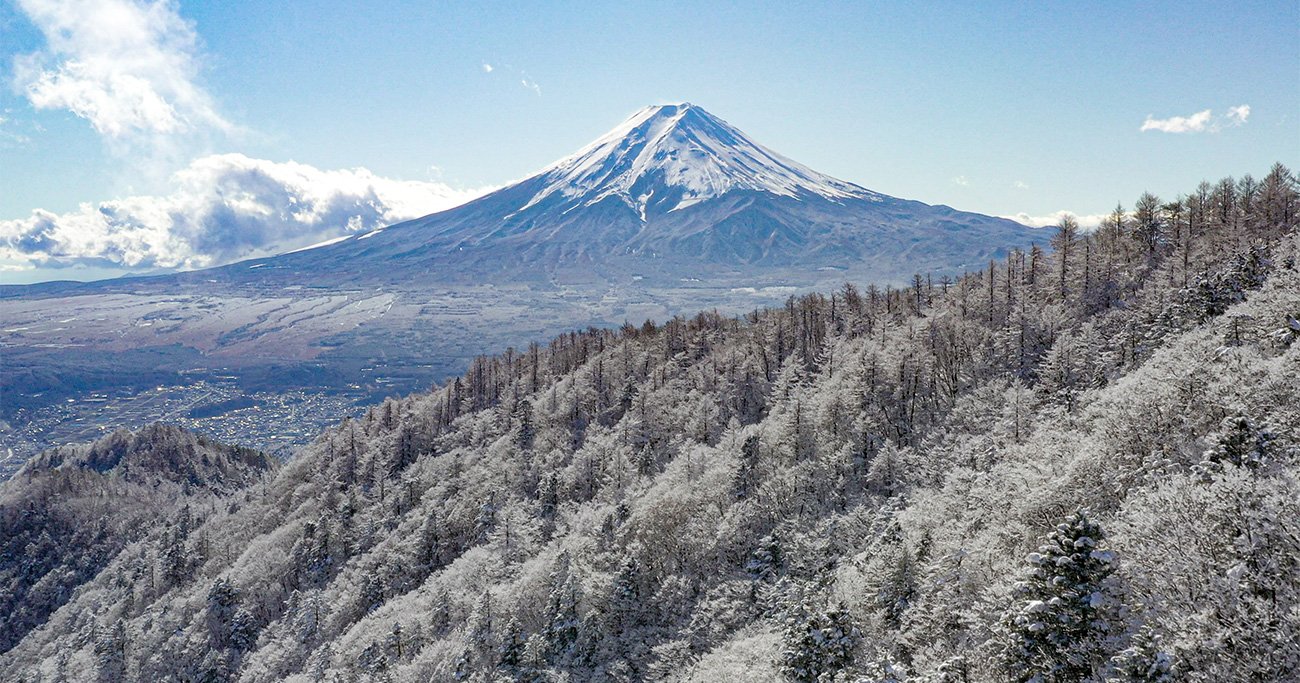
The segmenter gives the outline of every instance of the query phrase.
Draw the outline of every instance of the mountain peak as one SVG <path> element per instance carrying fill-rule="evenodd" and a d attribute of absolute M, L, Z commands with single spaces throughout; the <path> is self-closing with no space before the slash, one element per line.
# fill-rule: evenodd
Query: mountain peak
<path fill-rule="evenodd" d="M 826 176 L 759 145 L 741 131 L 697 105 L 686 102 L 645 107 L 587 146 L 541 171 L 545 185 L 520 212 L 540 204 L 558 200 L 586 207 L 614 197 L 636 211 L 645 222 L 648 212 L 668 213 L 735 190 L 755 191 L 790 197 L 813 195 L 828 199 L 869 198 L 877 195 L 852 184 Z"/>
<path fill-rule="evenodd" d="M 750 268 L 753 275 L 767 277 L 761 266 L 796 267 L 822 273 L 867 272 L 878 278 L 976 262 L 1001 249 L 1029 241 L 1017 223 L 889 197 L 820 173 L 764 147 L 737 128 L 695 104 L 684 102 L 643 107 L 592 143 L 531 176 L 456 208 L 283 259 L 318 272 L 329 261 L 343 273 L 358 259 L 373 265 L 379 279 L 399 279 L 397 263 L 422 270 L 437 261 L 448 278 L 482 281 L 507 268 L 513 278 L 534 277 L 551 284 L 555 274 L 582 279 L 594 277 L 593 266 L 620 266 L 614 270 L 650 273 L 679 284 L 684 276 L 700 278 L 699 267 Z"/>

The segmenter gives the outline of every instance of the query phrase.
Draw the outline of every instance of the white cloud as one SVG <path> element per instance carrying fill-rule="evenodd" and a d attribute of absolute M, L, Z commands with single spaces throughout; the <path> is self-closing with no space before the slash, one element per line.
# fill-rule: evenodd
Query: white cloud
<path fill-rule="evenodd" d="M 1164 119 L 1155 119 L 1149 114 L 1140 128 L 1140 132 L 1155 131 L 1169 133 L 1182 133 L 1219 132 L 1225 125 L 1233 127 L 1243 125 L 1249 116 L 1251 109 L 1249 105 L 1245 104 L 1229 108 L 1224 116 L 1214 116 L 1211 109 L 1206 109 L 1187 116 L 1175 116 Z"/>
<path fill-rule="evenodd" d="M 1024 190 L 1029 189 L 1029 187 L 1025 182 L 1020 180 L 1017 180 L 1012 183 L 1012 187 L 1015 189 L 1019 189 Z"/>
<path fill-rule="evenodd" d="M 486 73 L 491 73 L 494 69 L 493 65 L 486 62 L 482 64 L 482 70 Z"/>
<path fill-rule="evenodd" d="M 45 50 L 15 60 L 15 83 L 36 109 L 65 109 L 88 121 L 101 135 L 117 140 L 139 136 L 164 136 L 208 130 L 230 131 L 233 127 L 216 112 L 211 96 L 198 84 L 198 38 L 192 25 L 180 16 L 175 0 L 17 0 L 17 5 L 43 34 L 47 44 Z"/>
<path fill-rule="evenodd" d="M 37 209 L 27 218 L 0 221 L 0 259 L 51 267 L 112 264 L 132 268 L 197 268 L 294 249 L 355 232 L 372 229 L 455 206 L 481 194 L 486 190 L 457 190 L 440 183 L 396 180 L 378 177 L 363 168 L 327 171 L 296 162 L 276 163 L 233 153 L 199 158 L 173 176 L 171 193 L 163 196 L 136 196 L 94 204 L 84 203 L 75 211 L 59 214 Z"/>
<path fill-rule="evenodd" d="M 1090 214 L 1082 215 L 1066 210 L 1062 210 L 1044 215 L 1032 215 L 1023 212 L 1012 215 L 999 216 L 1033 227 L 1048 227 L 1056 225 L 1064 216 L 1074 216 L 1081 230 L 1088 231 L 1096 229 L 1108 214 Z"/>
<path fill-rule="evenodd" d="M 964 187 L 969 186 L 969 181 L 967 177 L 962 175 L 952 178 L 952 182 L 957 185 Z"/>
<path fill-rule="evenodd" d="M 527 78 L 523 78 L 521 80 L 521 84 L 524 88 L 534 91 L 539 97 L 541 94 L 541 87 L 536 82 L 532 81 Z"/>
<path fill-rule="evenodd" d="M 1164 119 L 1154 119 L 1149 114 L 1141 127 L 1139 132 L 1144 132 L 1152 130 L 1169 133 L 1177 133 L 1200 132 L 1206 130 L 1210 123 L 1212 112 L 1209 108 L 1186 117 L 1175 116 Z"/>

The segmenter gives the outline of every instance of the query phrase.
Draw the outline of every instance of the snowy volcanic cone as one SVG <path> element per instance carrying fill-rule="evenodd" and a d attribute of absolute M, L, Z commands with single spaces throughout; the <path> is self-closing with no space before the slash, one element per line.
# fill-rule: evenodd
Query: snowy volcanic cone
<path fill-rule="evenodd" d="M 684 103 L 643 108 L 590 144 L 525 179 L 459 207 L 312 249 L 267 260 L 253 278 L 308 272 L 315 278 L 344 273 L 353 280 L 483 282 L 542 281 L 636 273 L 668 282 L 699 277 L 830 271 L 865 279 L 899 279 L 914 273 L 979 267 L 1013 247 L 1026 246 L 1034 232 L 1012 221 L 891 197 L 818 172 L 762 146 L 735 127 L 695 105 Z"/>

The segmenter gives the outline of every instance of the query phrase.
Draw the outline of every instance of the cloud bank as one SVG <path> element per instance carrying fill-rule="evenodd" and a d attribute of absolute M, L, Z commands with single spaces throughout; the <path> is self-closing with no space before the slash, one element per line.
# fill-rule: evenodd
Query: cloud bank
<path fill-rule="evenodd" d="M 1234 127 L 1242 125 L 1246 122 L 1251 112 L 1250 106 L 1245 104 L 1228 108 L 1226 115 L 1215 117 L 1211 109 L 1206 109 L 1187 116 L 1175 116 L 1163 119 L 1156 119 L 1148 115 L 1140 128 L 1140 132 L 1153 131 L 1178 134 L 1183 133 L 1217 132 L 1226 127 Z"/>
<path fill-rule="evenodd" d="M 1081 215 L 1070 211 L 1063 210 L 1043 215 L 1033 215 L 1023 212 L 1011 215 L 999 216 L 1033 227 L 1049 227 L 1057 225 L 1064 216 L 1074 216 L 1081 230 L 1088 231 L 1096 229 L 1108 214 L 1089 214 Z"/>
<path fill-rule="evenodd" d="M 75 211 L 59 214 L 37 209 L 27 218 L 0 221 L 0 258 L 46 267 L 114 265 L 134 269 L 184 269 L 206 267 L 271 253 L 277 253 L 447 209 L 483 194 L 486 190 L 457 190 L 441 183 L 396 180 L 379 177 L 364 168 L 328 171 L 295 162 L 277 163 L 234 153 L 199 158 L 173 176 L 171 192 L 163 196 L 136 196 L 94 204 L 84 203 Z"/>

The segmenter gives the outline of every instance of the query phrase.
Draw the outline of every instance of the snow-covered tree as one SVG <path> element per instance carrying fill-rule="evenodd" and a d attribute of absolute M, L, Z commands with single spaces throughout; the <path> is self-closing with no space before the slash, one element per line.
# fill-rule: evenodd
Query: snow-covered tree
<path fill-rule="evenodd" d="M 1239 467 L 1256 468 L 1266 463 L 1274 447 L 1275 435 L 1268 429 L 1257 426 L 1253 420 L 1242 414 L 1237 414 L 1224 419 L 1218 433 L 1212 436 L 1213 446 L 1205 453 L 1205 460 L 1211 463 L 1228 463 Z"/>
<path fill-rule="evenodd" d="M 779 535 L 772 533 L 763 537 L 751 555 L 745 566 L 745 571 L 754 579 L 760 581 L 773 581 L 784 573 L 786 565 L 785 555 Z"/>
<path fill-rule="evenodd" d="M 820 681 L 825 677 L 832 677 L 852 664 L 860 633 L 845 608 L 841 604 L 826 609 L 821 609 L 811 605 L 805 605 L 800 614 L 787 617 L 782 638 L 783 649 L 779 661 L 780 670 L 788 680 L 804 683 Z"/>
<path fill-rule="evenodd" d="M 98 638 L 93 645 L 96 662 L 98 680 L 106 683 L 127 680 L 127 670 L 126 666 L 128 641 L 125 623 L 122 619 L 117 619 L 112 626 L 102 630 Z"/>
<path fill-rule="evenodd" d="M 1007 677 L 1026 683 L 1061 683 L 1086 680 L 1098 674 L 1111 653 L 1122 626 L 1118 621 L 1118 605 L 1110 578 L 1117 568 L 1116 556 L 1106 548 L 1104 531 L 1080 509 L 1058 525 L 1038 548 L 1026 558 L 1027 569 L 1012 592 L 1017 604 L 1005 615 L 1006 642 L 1004 670 Z"/>
<path fill-rule="evenodd" d="M 1173 656 L 1162 648 L 1160 637 L 1148 628 L 1144 627 L 1136 633 L 1127 647 L 1116 654 L 1111 661 L 1106 683 L 1173 683 L 1178 680 L 1173 671 Z"/>

